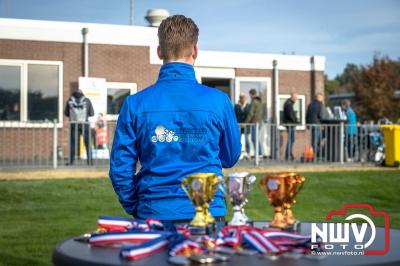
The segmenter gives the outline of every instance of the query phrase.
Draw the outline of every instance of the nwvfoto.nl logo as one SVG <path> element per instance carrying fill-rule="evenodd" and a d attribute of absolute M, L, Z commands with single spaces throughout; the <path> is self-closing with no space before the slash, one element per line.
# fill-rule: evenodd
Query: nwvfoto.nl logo
<path fill-rule="evenodd" d="M 324 250 L 352 250 L 363 251 L 364 255 L 385 255 L 389 250 L 389 234 L 390 228 L 389 215 L 384 211 L 377 211 L 369 204 L 345 204 L 341 210 L 337 211 L 332 211 L 326 215 L 326 220 L 331 220 L 333 216 L 345 216 L 343 223 L 335 223 L 331 222 L 319 223 L 311 223 L 311 231 L 312 243 L 324 242 Z M 384 235 L 384 246 L 380 249 L 370 249 L 377 236 L 377 230 L 372 218 L 382 216 L 385 222 Z M 346 216 L 348 211 L 351 209 L 365 209 L 369 211 L 369 216 L 357 213 Z M 311 249 L 319 247 L 317 245 L 311 245 Z M 356 219 L 358 223 L 354 222 Z"/>

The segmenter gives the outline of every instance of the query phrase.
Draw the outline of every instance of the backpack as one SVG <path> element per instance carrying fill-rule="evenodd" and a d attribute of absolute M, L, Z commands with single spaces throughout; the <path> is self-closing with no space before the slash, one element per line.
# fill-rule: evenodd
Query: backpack
<path fill-rule="evenodd" d="M 72 96 L 69 102 L 69 111 L 71 121 L 76 122 L 86 122 L 88 117 L 88 111 L 87 106 L 86 99 L 83 95 L 79 100 Z"/>

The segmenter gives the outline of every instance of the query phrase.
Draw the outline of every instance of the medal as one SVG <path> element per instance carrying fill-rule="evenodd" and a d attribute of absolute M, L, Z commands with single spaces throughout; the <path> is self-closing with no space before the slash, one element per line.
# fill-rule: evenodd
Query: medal
<path fill-rule="evenodd" d="M 219 261 L 218 256 L 211 254 L 201 254 L 199 255 L 195 255 L 188 258 L 191 261 L 197 263 L 204 264 L 208 264 L 212 263 L 217 262 Z"/>
<path fill-rule="evenodd" d="M 189 259 L 185 256 L 171 256 L 168 258 L 168 262 L 175 265 L 190 265 L 190 263 Z"/>

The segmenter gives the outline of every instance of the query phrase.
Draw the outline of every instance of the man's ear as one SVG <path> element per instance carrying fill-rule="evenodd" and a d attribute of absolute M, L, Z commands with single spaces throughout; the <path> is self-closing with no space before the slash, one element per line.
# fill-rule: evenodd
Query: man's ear
<path fill-rule="evenodd" d="M 195 61 L 198 55 L 198 49 L 197 45 L 195 45 L 192 52 L 192 56 Z"/>
<path fill-rule="evenodd" d="M 160 46 L 157 46 L 157 54 L 159 58 L 159 59 L 163 60 L 163 56 Z"/>

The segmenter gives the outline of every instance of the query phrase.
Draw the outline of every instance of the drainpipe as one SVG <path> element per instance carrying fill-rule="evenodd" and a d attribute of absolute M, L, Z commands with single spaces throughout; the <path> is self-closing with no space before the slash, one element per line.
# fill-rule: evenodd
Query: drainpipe
<path fill-rule="evenodd" d="M 88 77 L 89 75 L 89 47 L 87 37 L 88 32 L 89 32 L 88 28 L 82 28 L 83 43 L 84 53 L 84 57 L 83 61 L 84 67 L 84 77 Z"/>
<path fill-rule="evenodd" d="M 274 119 L 276 127 L 276 134 L 275 149 L 275 155 L 277 160 L 279 161 L 280 159 L 280 152 L 279 150 L 280 144 L 279 117 L 279 75 L 278 62 L 277 60 L 273 60 L 273 80 L 274 100 L 274 107 L 275 111 L 274 114 Z"/>
<path fill-rule="evenodd" d="M 316 93 L 316 85 L 315 64 L 315 58 L 313 55 L 310 59 L 310 65 L 311 69 L 310 73 L 311 77 L 310 76 L 311 84 L 311 97 L 315 97 L 314 96 Z"/>

